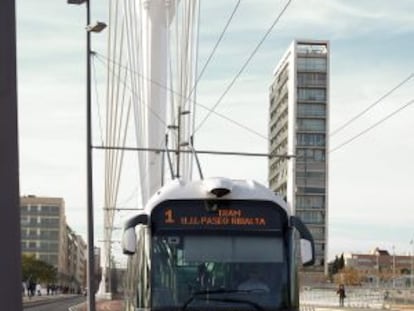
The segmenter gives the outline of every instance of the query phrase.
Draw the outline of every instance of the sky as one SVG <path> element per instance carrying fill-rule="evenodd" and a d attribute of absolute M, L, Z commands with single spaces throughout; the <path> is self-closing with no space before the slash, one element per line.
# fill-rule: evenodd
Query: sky
<path fill-rule="evenodd" d="M 217 106 L 216 111 L 254 131 L 249 131 L 212 114 L 195 135 L 196 149 L 267 153 L 268 91 L 274 68 L 294 38 L 330 40 L 330 127 L 331 132 L 374 103 L 414 72 L 414 21 L 412 17 L 414 2 L 410 0 L 387 1 L 329 0 L 292 0 L 287 9 L 222 102 Z M 45 0 L 39 1 L 17 0 L 17 47 L 20 172 L 20 191 L 22 195 L 30 194 L 65 198 L 67 223 L 86 239 L 86 125 L 85 91 L 86 83 L 85 6 L 69 5 L 65 1 Z M 397 254 L 407 254 L 411 247 L 409 242 L 414 238 L 414 214 L 412 210 L 414 177 L 414 137 L 411 132 L 414 124 L 414 105 L 408 106 L 374 128 L 341 147 L 336 148 L 413 100 L 414 82 L 413 77 L 347 128 L 330 137 L 329 162 L 328 254 L 330 259 L 343 252 L 367 253 L 376 247 L 391 250 L 394 245 Z M 198 86 L 197 102 L 212 108 L 288 1 L 277 0 L 242 0 L 233 20 Z M 205 176 L 225 176 L 233 178 L 254 179 L 267 185 L 267 159 L 260 158 L 202 155 L 200 159 Z M 237 1 L 201 1 L 199 58 L 200 66 L 205 63 Z M 94 201 L 95 239 L 98 246 L 103 235 L 103 153 L 94 150 Z M 105 68 L 97 62 L 94 67 L 93 86 L 93 143 L 99 144 L 101 136 L 99 116 L 105 104 Z M 133 164 L 124 171 L 118 203 L 124 207 L 136 207 L 138 203 L 136 168 Z M 108 21 L 108 0 L 91 2 L 92 20 Z M 104 32 L 92 35 L 92 49 L 105 56 L 107 36 Z M 116 215 L 115 225 L 120 227 L 131 213 L 121 212 Z M 196 120 L 201 121 L 206 112 L 199 106 Z"/>

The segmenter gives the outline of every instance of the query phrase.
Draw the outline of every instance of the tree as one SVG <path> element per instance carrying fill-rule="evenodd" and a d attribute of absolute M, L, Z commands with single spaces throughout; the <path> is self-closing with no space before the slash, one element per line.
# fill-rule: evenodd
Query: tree
<path fill-rule="evenodd" d="M 360 285 L 362 281 L 362 278 L 358 270 L 355 269 L 351 267 L 344 267 L 338 275 L 336 281 L 338 283 L 343 283 L 349 285 Z"/>
<path fill-rule="evenodd" d="M 339 265 L 339 260 L 337 256 L 335 256 L 335 259 L 333 263 L 333 267 L 332 270 L 333 274 L 339 273 L 338 272 L 340 268 Z"/>
<path fill-rule="evenodd" d="M 344 268 L 345 266 L 344 255 L 342 252 L 340 259 L 339 257 L 338 266 L 338 271 Z"/>
<path fill-rule="evenodd" d="M 51 283 L 55 283 L 57 275 L 57 269 L 53 266 L 43 261 L 36 259 L 34 255 L 27 255 L 23 254 L 22 259 L 22 274 L 23 280 L 31 279 L 38 282 Z"/>

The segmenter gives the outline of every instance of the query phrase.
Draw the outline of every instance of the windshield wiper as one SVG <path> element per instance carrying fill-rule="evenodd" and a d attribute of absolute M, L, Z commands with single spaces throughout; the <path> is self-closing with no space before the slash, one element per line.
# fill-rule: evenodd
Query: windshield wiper
<path fill-rule="evenodd" d="M 244 303 L 253 306 L 256 310 L 263 311 L 264 309 L 263 307 L 256 303 L 249 300 L 233 298 L 226 298 L 198 297 L 198 296 L 214 294 L 231 293 L 247 293 L 256 292 L 253 290 L 249 290 L 227 289 L 217 289 L 215 290 L 206 290 L 194 292 L 190 298 L 184 303 L 182 307 L 182 311 L 185 311 L 189 304 L 197 298 L 202 300 L 206 300 L 208 299 L 212 301 L 224 302 L 239 303 Z"/>

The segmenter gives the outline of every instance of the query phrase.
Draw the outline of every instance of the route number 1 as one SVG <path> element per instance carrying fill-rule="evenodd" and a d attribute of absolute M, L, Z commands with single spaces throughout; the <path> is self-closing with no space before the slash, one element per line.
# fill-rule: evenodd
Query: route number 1
<path fill-rule="evenodd" d="M 175 223 L 175 221 L 173 217 L 173 213 L 172 209 L 167 209 L 164 214 L 165 216 L 165 223 L 167 224 L 171 224 Z"/>

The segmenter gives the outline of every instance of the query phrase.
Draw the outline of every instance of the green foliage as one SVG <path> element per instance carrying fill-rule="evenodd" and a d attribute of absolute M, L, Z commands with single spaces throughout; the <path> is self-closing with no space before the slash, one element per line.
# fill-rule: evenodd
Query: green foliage
<path fill-rule="evenodd" d="M 339 257 L 338 268 L 338 270 L 340 270 L 344 268 L 345 266 L 344 256 L 342 252 L 340 259 Z"/>
<path fill-rule="evenodd" d="M 23 280 L 31 279 L 38 282 L 51 283 L 56 282 L 57 274 L 57 269 L 53 266 L 43 261 L 37 259 L 32 255 L 22 255 L 22 272 Z"/>
<path fill-rule="evenodd" d="M 334 261 L 329 263 L 329 275 L 332 276 L 336 274 L 342 270 L 345 266 L 344 256 L 342 253 L 341 255 L 338 259 L 338 256 L 335 256 L 335 260 Z"/>

